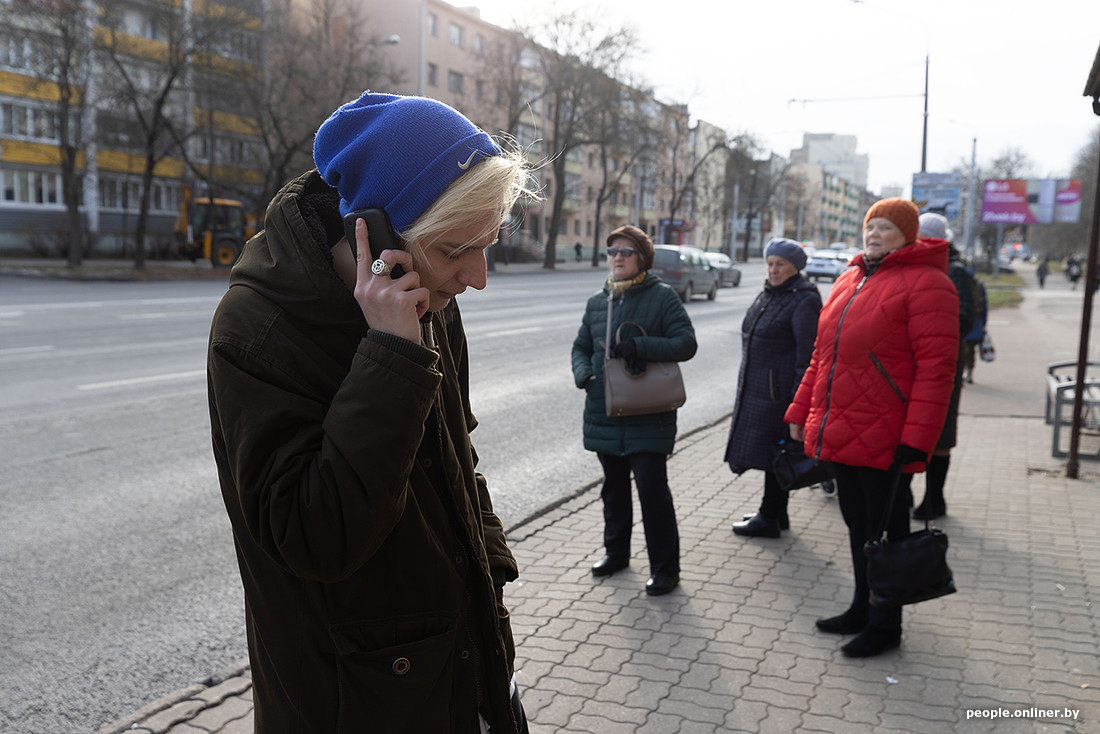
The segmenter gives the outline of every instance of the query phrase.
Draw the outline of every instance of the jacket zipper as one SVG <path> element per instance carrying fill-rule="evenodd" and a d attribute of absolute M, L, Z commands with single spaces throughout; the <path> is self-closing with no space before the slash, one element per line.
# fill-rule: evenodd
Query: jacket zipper
<path fill-rule="evenodd" d="M 824 433 L 831 409 L 831 392 L 837 365 L 837 356 L 840 333 L 845 318 L 852 304 L 861 291 L 871 274 L 867 273 L 863 277 L 845 306 L 838 323 L 834 340 L 834 355 L 827 382 L 826 401 L 825 410 L 819 430 L 818 439 L 814 458 L 820 460 L 820 456 Z"/>
<path fill-rule="evenodd" d="M 907 401 L 902 392 L 880 361 L 873 352 L 868 352 L 869 356 L 873 363 L 888 382 L 903 404 L 907 402 Z"/>

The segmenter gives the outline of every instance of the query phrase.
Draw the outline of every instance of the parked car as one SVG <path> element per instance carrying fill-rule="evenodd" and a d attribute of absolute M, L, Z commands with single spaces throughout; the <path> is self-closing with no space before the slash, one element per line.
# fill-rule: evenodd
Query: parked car
<path fill-rule="evenodd" d="M 804 275 L 808 278 L 815 281 L 821 278 L 828 278 L 834 281 L 847 267 L 851 258 L 845 253 L 833 250 L 818 250 L 811 256 L 804 270 Z"/>
<path fill-rule="evenodd" d="M 705 256 L 713 268 L 717 270 L 719 277 L 719 283 L 723 286 L 739 286 L 741 279 L 741 270 L 735 266 L 731 258 L 724 253 L 718 252 L 705 252 Z"/>
<path fill-rule="evenodd" d="M 718 271 L 711 266 L 703 251 L 693 247 L 666 245 L 655 245 L 654 263 L 651 269 L 676 291 L 684 302 L 690 301 L 695 294 L 705 293 L 709 301 L 715 299 L 719 286 Z"/>

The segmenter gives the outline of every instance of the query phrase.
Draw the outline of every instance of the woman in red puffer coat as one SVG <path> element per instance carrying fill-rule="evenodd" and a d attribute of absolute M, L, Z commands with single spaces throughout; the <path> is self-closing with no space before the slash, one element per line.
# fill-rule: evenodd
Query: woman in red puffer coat
<path fill-rule="evenodd" d="M 841 648 L 845 655 L 857 658 L 876 655 L 900 645 L 901 610 L 880 610 L 870 606 L 863 544 L 876 532 L 890 496 L 890 466 L 897 460 L 910 472 L 921 471 L 941 432 L 951 394 L 958 346 L 958 297 L 947 272 L 949 251 L 945 242 L 917 239 L 919 211 L 911 202 L 896 198 L 879 201 L 869 209 L 864 222 L 864 250 L 835 284 L 820 314 L 814 355 L 785 418 L 795 439 L 805 441 L 807 454 L 835 463 L 839 504 L 849 532 L 856 589 L 851 607 L 841 615 L 816 621 L 820 631 L 859 635 Z M 895 502 L 887 524 L 888 535 L 897 537 L 909 531 L 907 502 Z"/>

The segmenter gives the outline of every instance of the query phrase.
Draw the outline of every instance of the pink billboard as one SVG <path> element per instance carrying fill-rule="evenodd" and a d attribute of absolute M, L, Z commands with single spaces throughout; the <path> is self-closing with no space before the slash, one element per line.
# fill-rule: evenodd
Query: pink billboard
<path fill-rule="evenodd" d="M 1069 223 L 1078 222 L 1081 206 L 1081 181 L 1077 179 L 990 179 L 985 182 L 981 218 L 982 223 L 1018 225 L 1027 224 Z"/>

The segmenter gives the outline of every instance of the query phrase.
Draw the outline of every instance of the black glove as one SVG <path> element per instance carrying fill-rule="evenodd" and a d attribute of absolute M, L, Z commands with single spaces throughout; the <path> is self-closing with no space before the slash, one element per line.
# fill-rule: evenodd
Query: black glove
<path fill-rule="evenodd" d="M 637 345 L 633 338 L 629 338 L 619 342 L 612 348 L 612 357 L 623 359 L 628 373 L 632 375 L 638 375 L 644 373 L 647 367 L 646 361 L 637 355 Z"/>
<path fill-rule="evenodd" d="M 900 444 L 894 455 L 894 459 L 899 462 L 903 466 L 917 462 L 927 462 L 928 458 L 928 453 L 904 444 Z"/>
<path fill-rule="evenodd" d="M 637 346 L 633 338 L 630 338 L 617 342 L 612 349 L 611 356 L 615 358 L 622 358 L 625 360 L 630 360 L 637 356 Z"/>

